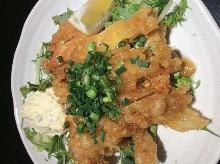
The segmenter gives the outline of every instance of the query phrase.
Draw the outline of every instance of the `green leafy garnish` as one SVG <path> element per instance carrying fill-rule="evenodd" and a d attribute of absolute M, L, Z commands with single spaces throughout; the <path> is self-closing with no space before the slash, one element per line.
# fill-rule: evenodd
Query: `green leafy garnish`
<path fill-rule="evenodd" d="M 120 153 L 121 160 L 121 164 L 135 164 L 134 153 L 134 141 L 132 137 L 129 143 L 130 149 L 127 150 L 127 149 L 122 148 L 121 152 Z"/>
<path fill-rule="evenodd" d="M 110 9 L 110 13 L 109 22 L 108 21 L 105 25 L 105 27 L 111 26 L 110 25 L 116 21 L 121 20 L 121 19 L 126 20 L 130 19 L 131 16 L 140 9 L 141 6 L 148 6 L 152 8 L 157 8 L 158 10 L 158 15 L 160 15 L 165 8 L 169 2 L 171 0 L 135 0 L 131 1 L 127 0 L 115 0 L 116 6 L 111 7 Z M 181 0 L 181 2 L 177 5 L 175 6 L 173 10 L 165 15 L 164 16 L 163 20 L 160 22 L 162 23 L 168 27 L 174 26 L 176 23 L 182 21 L 185 12 L 188 7 L 187 4 L 187 0 Z"/>
<path fill-rule="evenodd" d="M 54 20 L 55 25 L 59 25 L 63 23 L 64 21 L 69 19 L 72 14 L 73 16 L 73 11 L 72 11 L 68 8 L 67 7 L 67 12 L 62 13 L 64 14 L 54 16 L 53 18 L 52 16 L 53 22 Z"/>
<path fill-rule="evenodd" d="M 212 131 L 206 127 L 203 128 L 199 130 L 203 130 L 208 132 L 214 135 L 215 136 L 220 138 L 220 135 L 217 134 Z"/>
<path fill-rule="evenodd" d="M 118 120 L 120 110 L 119 105 L 116 101 L 117 96 L 117 92 L 119 88 L 118 85 L 121 81 L 119 81 L 117 77 L 112 79 L 108 76 L 112 73 L 110 71 L 112 67 L 109 63 L 109 61 L 111 54 L 108 50 L 108 45 L 104 44 L 106 47 L 106 52 L 99 52 L 95 51 L 95 47 L 93 43 L 86 48 L 93 51 L 89 51 L 83 64 L 79 63 L 73 64 L 71 62 L 71 67 L 65 70 L 66 75 L 68 82 L 68 90 L 70 94 L 67 98 L 67 102 L 71 104 L 69 108 L 65 111 L 71 115 L 78 115 L 82 117 L 85 121 L 85 123 L 74 120 L 77 125 L 77 133 L 81 134 L 85 132 L 89 132 L 95 143 L 97 143 L 96 137 L 96 123 L 100 120 L 102 116 L 107 115 L 113 119 Z"/>
<path fill-rule="evenodd" d="M 138 4 L 123 4 L 123 7 L 112 8 L 110 9 L 111 17 L 114 20 L 112 21 L 117 21 L 123 19 L 123 20 L 127 20 L 130 19 L 131 16 L 140 9 L 140 5 Z"/>
<path fill-rule="evenodd" d="M 40 91 L 40 92 L 44 91 L 48 88 L 52 86 L 51 82 L 52 80 L 52 74 L 50 77 L 49 75 L 47 79 L 44 79 L 40 80 L 39 85 L 30 83 L 31 82 L 27 82 L 28 85 L 23 86 L 20 88 L 20 92 L 21 92 L 23 97 L 26 99 L 28 94 L 31 92 Z"/>
<path fill-rule="evenodd" d="M 160 14 L 163 10 L 169 1 L 170 0 L 143 0 L 143 2 L 141 2 L 151 7 L 152 8 L 158 8 L 158 15 L 160 15 Z"/>
<path fill-rule="evenodd" d="M 48 151 L 48 156 L 49 160 L 53 155 L 58 160 L 57 164 L 63 164 L 64 161 L 74 164 L 74 161 L 71 159 L 70 152 L 67 151 L 65 147 L 65 142 L 63 141 L 65 136 L 66 135 L 62 135 L 60 136 L 56 135 L 53 137 L 48 136 L 43 134 L 37 133 L 33 128 L 32 131 L 27 127 L 25 129 L 24 127 L 24 132 L 29 141 L 34 145 L 35 150 L 39 151 L 43 151 L 44 149 L 47 153 Z"/>
<path fill-rule="evenodd" d="M 167 15 L 165 17 L 162 21 L 163 24 L 169 27 L 173 26 L 174 25 L 178 22 L 180 22 L 183 18 L 185 12 L 188 7 L 187 4 L 187 0 L 180 0 L 182 1 L 178 4 L 180 5 L 176 5 L 174 10 Z"/>
<path fill-rule="evenodd" d="M 52 56 L 52 52 L 49 50 L 50 44 L 51 43 L 46 43 L 42 42 L 39 51 L 35 60 L 32 61 L 35 63 L 36 63 L 36 84 L 30 83 L 32 82 L 27 82 L 27 85 L 23 86 L 20 88 L 20 92 L 21 92 L 24 99 L 25 100 L 30 92 L 41 91 L 41 92 L 46 90 L 48 88 L 52 86 L 51 82 L 53 78 L 53 75 L 50 73 L 45 73 L 42 69 L 41 62 L 43 59 L 47 59 L 51 57 Z"/>
<path fill-rule="evenodd" d="M 43 42 L 42 45 L 41 49 L 42 48 L 40 51 L 42 53 L 38 53 L 36 59 L 34 60 L 32 60 L 35 64 L 37 61 L 38 60 L 41 58 L 41 59 L 45 59 L 43 58 L 47 59 L 51 58 L 53 54 L 52 55 L 52 51 L 49 50 L 49 48 L 51 44 L 50 42 L 46 43 L 47 42 Z"/>

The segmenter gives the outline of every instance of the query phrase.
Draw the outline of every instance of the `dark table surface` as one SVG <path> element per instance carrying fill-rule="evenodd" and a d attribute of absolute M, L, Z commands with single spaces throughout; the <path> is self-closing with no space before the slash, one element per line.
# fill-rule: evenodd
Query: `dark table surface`
<path fill-rule="evenodd" d="M 19 136 L 15 122 L 13 111 L 13 105 L 11 93 L 10 83 L 11 69 L 13 57 L 16 48 L 21 32 L 23 25 L 29 13 L 37 2 L 36 0 L 8 0 L 4 1 L 1 1 L 1 29 L 1 33 L 0 37 L 1 41 L 0 43 L 1 51 L 1 60 L 0 58 L 1 66 L 1 86 L 1 104 L 3 104 L 0 109 L 0 163 L 5 164 L 31 164 L 32 162 L 25 149 Z M 203 1 L 215 19 L 219 26 L 220 24 L 220 0 L 203 0 Z"/>

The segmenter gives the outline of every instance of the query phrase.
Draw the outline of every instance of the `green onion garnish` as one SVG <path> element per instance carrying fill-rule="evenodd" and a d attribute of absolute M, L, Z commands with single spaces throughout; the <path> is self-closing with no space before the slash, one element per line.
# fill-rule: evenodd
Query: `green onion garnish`
<path fill-rule="evenodd" d="M 76 130 L 78 134 L 82 134 L 84 132 L 85 126 L 84 124 L 80 122 L 78 125 Z"/>
<path fill-rule="evenodd" d="M 65 121 L 64 124 L 64 128 L 69 128 L 69 124 L 70 126 L 69 121 Z"/>
<path fill-rule="evenodd" d="M 100 141 L 103 142 L 104 142 L 105 133 L 102 129 L 100 132 Z"/>
<path fill-rule="evenodd" d="M 129 100 L 126 98 L 124 98 L 122 102 L 123 105 L 126 106 L 130 104 Z"/>
<path fill-rule="evenodd" d="M 129 59 L 131 63 L 131 64 L 135 64 L 139 66 L 140 67 L 148 68 L 150 64 L 149 62 L 143 61 L 141 60 L 139 55 L 138 55 L 134 58 L 129 58 Z"/>
<path fill-rule="evenodd" d="M 121 41 L 118 45 L 118 47 L 123 47 L 127 44 L 126 41 Z"/>
<path fill-rule="evenodd" d="M 140 67 L 149 68 L 150 63 L 145 61 L 140 61 L 136 64 Z"/>
<path fill-rule="evenodd" d="M 90 114 L 90 117 L 96 124 L 99 120 L 99 115 L 93 112 L 93 113 Z"/>
<path fill-rule="evenodd" d="M 96 47 L 96 43 L 93 41 L 91 43 L 90 41 L 87 45 L 87 49 L 90 51 L 95 51 Z"/>
<path fill-rule="evenodd" d="M 114 68 L 112 67 L 114 66 L 110 65 L 108 67 L 107 65 L 107 70 L 110 70 Z"/>
<path fill-rule="evenodd" d="M 92 99 L 94 99 L 97 95 L 98 90 L 94 87 L 91 87 L 86 93 L 86 95 Z"/>
<path fill-rule="evenodd" d="M 114 118 L 116 114 L 116 111 L 115 110 L 111 110 L 109 113 L 109 117 L 112 118 Z"/>
<path fill-rule="evenodd" d="M 112 57 L 106 53 L 107 50 L 105 52 L 89 51 L 86 58 L 83 63 L 69 63 L 70 67 L 65 69 L 65 72 L 68 84 L 68 92 L 71 94 L 67 96 L 67 101 L 70 105 L 66 111 L 69 115 L 77 115 L 83 118 L 87 122 L 83 123 L 79 121 L 75 121 L 77 125 L 77 129 L 76 130 L 78 134 L 84 133 L 85 131 L 89 132 L 91 137 L 94 141 L 94 143 L 97 143 L 96 129 L 96 125 L 98 121 L 103 117 L 101 116 L 110 115 L 115 121 L 119 121 L 120 106 L 117 102 L 117 92 L 119 88 L 118 86 L 121 81 L 122 83 L 120 76 L 112 77 L 110 70 L 114 67 L 109 64 L 109 59 Z M 123 67 L 123 63 L 121 61 L 118 65 Z M 108 45 L 104 44 L 104 45 L 108 50 Z"/>
<path fill-rule="evenodd" d="M 62 64 L 63 60 L 62 56 L 57 56 L 57 59 L 60 64 L 61 62 Z"/>
<path fill-rule="evenodd" d="M 101 76 L 103 77 L 100 77 L 100 81 L 102 85 L 106 88 L 110 86 L 108 85 L 110 85 L 108 80 L 107 80 L 105 76 Z"/>
<path fill-rule="evenodd" d="M 116 74 L 116 75 L 120 75 L 121 74 L 125 71 L 126 71 L 126 68 L 123 66 L 122 66 L 113 72 L 117 73 Z"/>
<path fill-rule="evenodd" d="M 73 65 L 73 61 L 71 60 L 69 60 L 68 63 L 68 65 L 72 66 Z"/>

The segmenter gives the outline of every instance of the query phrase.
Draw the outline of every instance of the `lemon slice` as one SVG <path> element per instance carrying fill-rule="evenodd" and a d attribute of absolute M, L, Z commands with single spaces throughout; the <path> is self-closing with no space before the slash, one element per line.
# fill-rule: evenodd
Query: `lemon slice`
<path fill-rule="evenodd" d="M 110 7 L 111 7 L 113 0 L 89 0 L 77 11 L 69 18 L 69 22 L 70 22 L 79 30 L 84 33 L 88 35 L 92 35 L 97 33 L 102 30 L 106 21 L 108 20 L 109 12 L 108 12 Z"/>

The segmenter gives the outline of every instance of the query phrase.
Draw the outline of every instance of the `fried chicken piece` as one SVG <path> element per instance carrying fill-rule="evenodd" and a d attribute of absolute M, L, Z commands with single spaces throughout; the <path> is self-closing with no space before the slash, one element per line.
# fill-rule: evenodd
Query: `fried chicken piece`
<path fill-rule="evenodd" d="M 153 140 L 150 134 L 143 130 L 139 129 L 139 131 L 138 129 L 133 137 L 134 141 L 134 153 L 135 163 L 138 164 L 156 164 L 157 162 L 157 146 L 156 144 Z"/>
<path fill-rule="evenodd" d="M 104 156 L 112 156 L 115 151 L 120 149 L 119 148 L 118 144 L 122 141 L 123 137 L 128 137 L 133 136 L 135 132 L 137 127 L 132 125 L 117 122 L 112 120 L 108 117 L 104 117 L 98 122 L 96 130 L 97 132 L 97 139 L 98 143 L 94 145 L 94 140 L 93 140 L 88 132 L 86 132 L 80 135 L 75 132 L 76 130 L 76 125 L 71 117 L 70 115 L 67 120 L 70 121 L 70 139 L 68 145 L 70 149 L 72 158 L 80 164 L 96 164 L 103 163 L 104 161 Z M 100 132 L 102 129 L 105 133 L 104 142 L 100 141 Z"/>

